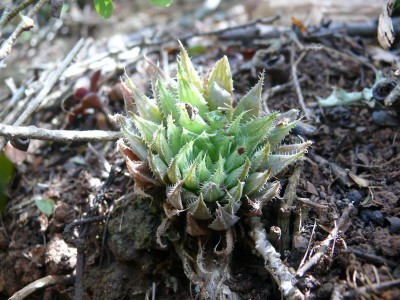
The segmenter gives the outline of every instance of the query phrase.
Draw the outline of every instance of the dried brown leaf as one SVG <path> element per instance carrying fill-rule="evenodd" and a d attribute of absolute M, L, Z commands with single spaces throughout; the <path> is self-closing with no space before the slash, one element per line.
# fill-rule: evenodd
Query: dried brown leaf
<path fill-rule="evenodd" d="M 382 12 L 379 18 L 378 31 L 377 35 L 380 45 L 385 49 L 389 49 L 394 41 L 394 32 L 391 17 L 394 5 L 395 0 L 387 0 L 385 4 L 384 4 L 382 8 Z"/>

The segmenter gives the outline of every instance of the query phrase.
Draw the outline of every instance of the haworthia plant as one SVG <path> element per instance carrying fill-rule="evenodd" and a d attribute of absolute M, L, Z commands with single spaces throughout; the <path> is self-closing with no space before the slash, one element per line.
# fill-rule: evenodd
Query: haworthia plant
<path fill-rule="evenodd" d="M 300 143 L 284 145 L 282 141 L 298 123 L 296 109 L 282 114 L 276 112 L 266 115 L 261 112 L 261 101 L 263 74 L 256 85 L 234 106 L 233 101 L 233 81 L 227 56 L 220 59 L 205 79 L 199 76 L 185 50 L 181 44 L 181 53 L 177 63 L 177 77 L 175 81 L 158 70 L 153 81 L 153 98 L 147 96 L 138 89 L 128 77 L 123 89 L 126 100 L 136 104 L 136 110 L 120 120 L 127 144 L 123 149 L 127 159 L 128 169 L 137 182 L 151 186 L 156 181 L 166 186 L 166 201 L 163 205 L 168 216 L 173 216 L 185 210 L 195 220 L 215 230 L 226 230 L 237 222 L 242 215 L 260 213 L 262 206 L 273 198 L 279 192 L 280 184 L 275 178 L 285 167 L 299 159 L 306 151 L 311 142 L 305 141 Z M 149 178 L 143 170 L 148 166 L 155 178 Z"/>

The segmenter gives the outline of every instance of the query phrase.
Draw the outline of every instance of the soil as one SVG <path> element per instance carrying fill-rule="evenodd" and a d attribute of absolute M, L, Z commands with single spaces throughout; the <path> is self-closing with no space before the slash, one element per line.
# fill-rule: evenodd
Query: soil
<path fill-rule="evenodd" d="M 379 49 L 374 39 L 349 36 L 344 32 L 318 36 L 305 32 L 293 24 L 293 35 L 282 33 L 278 38 L 228 39 L 219 34 L 196 36 L 196 24 L 182 28 L 175 19 L 165 18 L 158 9 L 151 17 L 161 15 L 161 21 L 155 25 L 146 23 L 155 41 L 164 35 L 174 37 L 168 42 L 134 47 L 152 60 L 173 65 L 178 51 L 177 37 L 193 32 L 193 38 L 185 40 L 194 62 L 206 72 L 207 68 L 223 55 L 228 55 L 238 98 L 257 82 L 259 73 L 266 70 L 264 89 L 270 93 L 264 104 L 264 109 L 284 111 L 301 107 L 291 72 L 291 50 L 301 60 L 297 65 L 297 76 L 310 120 L 304 117 L 303 122 L 315 127 L 300 133 L 303 138 L 312 140 L 313 144 L 300 165 L 302 170 L 297 189 L 297 201 L 288 209 L 291 225 L 283 240 L 287 241 L 289 249 L 279 242 L 275 244 L 285 264 L 293 270 L 298 270 L 302 261 L 318 251 L 348 207 L 352 207 L 349 216 L 340 227 L 338 235 L 315 265 L 309 269 L 294 283 L 308 299 L 400 299 L 400 282 L 384 288 L 384 283 L 400 279 L 400 181 L 399 102 L 388 108 L 379 101 L 359 101 L 347 106 L 321 107 L 317 99 L 328 97 L 335 87 L 354 92 L 373 87 L 377 69 L 390 79 L 394 78 L 390 59 L 396 60 L 397 47 L 390 53 Z M 201 292 L 188 278 L 173 243 L 174 238 L 186 239 L 188 248 L 195 249 L 196 241 L 183 230 L 169 233 L 159 239 L 157 231 L 164 218 L 163 201 L 165 189 L 137 190 L 127 171 L 124 159 L 114 142 L 73 142 L 69 144 L 31 140 L 28 151 L 24 153 L 8 144 L 4 151 L 15 166 L 14 175 L 7 192 L 9 202 L 1 214 L 0 239 L 0 299 L 6 299 L 30 283 L 49 275 L 73 275 L 75 279 L 35 291 L 26 299 L 72 299 L 78 291 L 74 281 L 81 281 L 84 299 L 142 299 L 156 294 L 156 299 L 199 299 Z M 92 65 L 77 75 L 60 79 L 51 95 L 59 90 L 66 92 L 35 113 L 30 123 L 40 127 L 56 129 L 87 130 L 91 129 L 118 130 L 106 115 L 124 112 L 124 103 L 118 84 L 123 70 L 118 63 L 110 67 L 109 62 L 101 60 L 98 67 Z M 226 282 L 232 292 L 244 299 L 281 299 L 279 288 L 254 249 L 254 244 L 246 234 L 250 228 L 240 221 L 235 227 L 236 239 L 230 264 L 232 276 Z M 62 59 L 83 31 L 98 38 L 79 58 L 78 62 L 100 53 L 111 53 L 110 42 L 98 37 L 109 33 L 99 33 L 100 21 L 73 23 L 83 13 L 75 7 L 72 20 L 65 21 L 55 40 L 65 51 L 57 58 Z M 79 84 L 97 76 L 99 88 L 92 91 L 99 96 L 101 106 L 82 110 L 79 99 L 72 96 Z M 124 69 L 143 90 L 148 89 L 149 71 L 144 59 L 132 57 Z M 278 198 L 264 208 L 261 220 L 268 233 L 277 224 L 282 200 Z M 232 14 L 227 10 L 206 17 L 201 31 L 210 31 L 219 19 L 218 27 L 227 26 Z M 44 64 L 46 56 L 40 55 L 40 50 L 48 47 L 57 54 L 48 41 L 42 40 L 41 48 L 35 48 L 35 56 L 25 60 L 36 67 Z M 37 200 L 52 200 L 54 211 L 47 215 L 37 207 Z M 15 47 L 9 64 L 16 67 L 26 44 Z M 294 166 L 281 177 L 283 198 Z M 135 35 L 120 32 L 122 42 Z M 126 17 L 122 11 L 117 14 L 120 25 Z M 302 220 L 300 229 L 295 229 L 296 218 Z M 145 30 L 136 28 L 138 36 L 147 34 Z M 81 219 L 89 220 L 85 224 L 73 222 Z M 313 49 L 317 43 L 327 49 Z M 83 278 L 79 278 L 79 268 L 83 268 Z M 183 218 L 176 223 L 185 227 Z M 21 75 L 15 75 L 17 82 L 21 82 Z M 66 111 L 75 111 L 73 117 Z M 33 72 L 42 73 L 39 67 Z M 181 9 L 190 11 L 190 6 Z M 218 240 L 209 242 L 218 245 Z"/>

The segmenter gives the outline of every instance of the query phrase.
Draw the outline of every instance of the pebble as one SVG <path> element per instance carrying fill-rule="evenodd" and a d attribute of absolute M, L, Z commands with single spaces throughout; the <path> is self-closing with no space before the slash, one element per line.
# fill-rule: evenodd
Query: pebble
<path fill-rule="evenodd" d="M 378 210 L 374 211 L 369 209 L 365 209 L 360 212 L 360 218 L 364 221 L 365 225 L 368 225 L 370 223 L 374 223 L 378 225 L 382 225 L 384 220 L 384 216 L 382 212 Z"/>

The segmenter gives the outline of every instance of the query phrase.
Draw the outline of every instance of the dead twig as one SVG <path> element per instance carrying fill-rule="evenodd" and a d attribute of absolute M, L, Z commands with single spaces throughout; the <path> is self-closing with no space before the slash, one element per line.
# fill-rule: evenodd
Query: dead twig
<path fill-rule="evenodd" d="M 48 94 L 59 78 L 78 53 L 84 44 L 84 39 L 80 39 L 78 42 L 66 57 L 63 61 L 51 75 L 48 80 L 45 84 L 43 88 L 35 98 L 29 102 L 28 106 L 13 124 L 18 126 L 23 124 L 35 111 L 37 109 Z M 2 150 L 7 143 L 7 141 L 4 137 L 0 137 L 0 150 Z"/>
<path fill-rule="evenodd" d="M 308 109 L 305 104 L 304 99 L 299 82 L 299 80 L 297 74 L 297 64 L 301 61 L 300 57 L 296 62 L 295 59 L 295 50 L 293 45 L 290 49 L 290 55 L 291 73 L 293 82 L 296 90 L 296 95 L 297 93 L 299 103 L 304 113 L 307 120 L 311 119 L 308 112 Z M 302 54 L 301 58 L 305 57 Z"/>
<path fill-rule="evenodd" d="M 399 265 L 395 262 L 391 260 L 389 260 L 383 257 L 369 253 L 367 253 L 364 251 L 357 249 L 349 247 L 346 250 L 347 253 L 352 253 L 356 255 L 358 257 L 374 264 L 378 264 L 387 265 L 390 267 L 394 268 Z"/>
<path fill-rule="evenodd" d="M 71 284 L 74 279 L 74 276 L 70 275 L 49 275 L 47 276 L 39 279 L 29 284 L 17 292 L 11 297 L 10 296 L 9 300 L 21 300 L 26 298 L 31 294 L 36 291 L 42 289 L 58 284 L 66 285 L 67 284 Z"/>
<path fill-rule="evenodd" d="M 332 56 L 341 57 L 341 58 L 350 60 L 358 64 L 363 65 L 369 68 L 376 73 L 378 72 L 378 71 L 373 64 L 369 63 L 366 59 L 346 52 L 342 52 L 336 49 L 320 44 L 309 44 L 302 49 L 303 53 L 305 52 L 314 51 L 324 51 L 330 55 Z"/>
<path fill-rule="evenodd" d="M 291 81 L 288 82 L 283 84 L 274 86 L 263 91 L 262 96 L 262 102 L 261 100 L 263 111 L 269 114 L 271 111 L 269 108 L 267 103 L 268 99 L 272 97 L 277 93 L 287 90 L 292 87 L 294 83 L 292 79 Z M 304 77 L 299 79 L 299 83 L 300 83 L 306 80 L 305 79 Z"/>
<path fill-rule="evenodd" d="M 210 31 L 204 32 L 200 32 L 187 35 L 178 39 L 182 40 L 186 40 L 194 37 L 203 36 L 216 35 L 220 35 L 229 31 L 231 31 L 245 28 L 257 25 L 258 24 L 268 24 L 272 23 L 277 20 L 280 19 L 280 15 L 275 15 L 275 16 L 263 18 L 260 18 L 253 21 L 235 26 L 230 26 L 226 28 Z"/>
<path fill-rule="evenodd" d="M 11 52 L 12 48 L 20 34 L 25 31 L 30 30 L 34 25 L 32 19 L 31 22 L 26 22 L 26 19 L 23 18 L 23 19 L 18 25 L 11 35 L 8 38 L 1 46 L 0 51 L 0 61 L 1 61 Z M 27 16 L 30 20 L 34 15 L 36 15 L 40 9 L 44 6 L 44 4 L 48 3 L 50 0 L 40 0 L 32 9 L 32 10 L 28 12 Z"/>
<path fill-rule="evenodd" d="M 66 130 L 52 130 L 40 128 L 33 126 L 20 126 L 6 125 L 0 124 L 0 136 L 10 139 L 22 138 L 23 139 L 33 139 L 53 141 L 57 142 L 66 143 L 77 141 L 86 141 L 90 142 L 101 141 L 113 141 L 117 140 L 122 137 L 122 133 L 118 131 L 86 130 L 88 131 Z"/>
<path fill-rule="evenodd" d="M 303 265 L 310 250 L 312 241 L 315 233 L 316 225 L 316 221 L 315 219 L 311 234 L 309 240 L 307 248 L 302 260 L 301 261 L 299 265 L 300 268 Z"/>
<path fill-rule="evenodd" d="M 296 166 L 294 171 L 290 178 L 283 197 L 283 203 L 282 203 L 278 213 L 278 226 L 281 230 L 281 237 L 279 245 L 279 249 L 280 253 L 290 249 L 291 239 L 292 241 L 292 236 L 290 233 L 290 222 L 292 214 L 292 210 L 291 208 L 294 204 L 297 197 L 296 192 L 299 182 L 303 166 L 303 163 L 299 162 Z M 297 234 L 297 229 L 296 231 L 293 235 Z"/>
<path fill-rule="evenodd" d="M 355 289 L 344 293 L 344 297 L 347 298 L 352 299 L 357 298 L 358 295 L 362 295 L 368 293 L 379 290 L 388 289 L 396 286 L 400 286 L 400 279 L 395 279 L 397 280 L 393 280 L 374 284 L 372 284 Z"/>
<path fill-rule="evenodd" d="M 300 291 L 298 288 L 293 285 L 296 280 L 293 274 L 289 271 L 288 267 L 284 264 L 280 258 L 280 254 L 279 254 L 268 240 L 265 229 L 263 228 L 261 223 L 259 217 L 253 217 L 248 219 L 248 223 L 251 229 L 249 234 L 255 243 L 255 248 L 264 259 L 266 266 L 267 271 L 271 274 L 275 281 L 278 285 L 281 292 L 284 298 L 289 299 L 297 300 L 298 299 L 304 299 L 304 295 Z"/>
<path fill-rule="evenodd" d="M 37 0 L 26 0 L 17 6 L 16 8 L 9 11 L 5 14 L 2 17 L 0 21 L 0 38 L 1 36 L 1 29 L 16 16 L 26 8 L 31 5 L 39 1 Z"/>
<path fill-rule="evenodd" d="M 327 252 L 332 241 L 335 241 L 339 233 L 339 232 L 349 219 L 349 215 L 353 208 L 353 204 L 350 203 L 344 210 L 335 227 L 331 231 L 328 236 L 320 245 L 318 249 L 314 255 L 302 266 L 297 270 L 296 275 L 302 277 L 307 270 L 308 270 L 320 261 L 321 257 Z"/>

